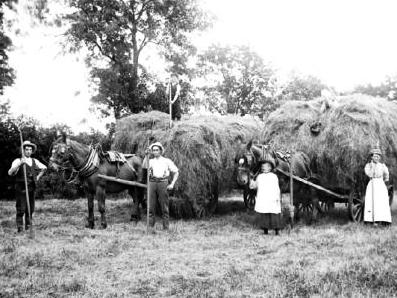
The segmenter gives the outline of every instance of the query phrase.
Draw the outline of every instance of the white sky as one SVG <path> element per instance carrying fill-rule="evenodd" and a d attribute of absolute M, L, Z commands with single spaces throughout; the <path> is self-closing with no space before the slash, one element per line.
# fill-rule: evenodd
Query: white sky
<path fill-rule="evenodd" d="M 397 74 L 397 39 L 394 34 L 397 27 L 397 0 L 261 0 L 202 0 L 209 9 L 218 17 L 218 21 L 210 32 L 204 33 L 198 45 L 201 49 L 212 43 L 249 45 L 263 57 L 265 61 L 269 61 L 284 74 L 292 70 L 317 76 L 327 84 L 341 90 L 352 89 L 356 84 L 369 83 L 377 84 L 388 75 Z M 38 119 L 45 125 L 57 122 L 69 124 L 76 131 L 87 130 L 91 125 L 102 130 L 106 121 L 98 121 L 95 116 L 89 113 L 88 72 L 84 65 L 84 59 L 70 55 L 62 56 L 59 43 L 61 31 L 32 26 L 22 22 L 24 35 L 14 39 L 15 49 L 10 55 L 10 65 L 16 69 L 17 78 L 14 86 L 7 89 L 4 97 L 10 99 L 14 113 L 25 113 Z"/>

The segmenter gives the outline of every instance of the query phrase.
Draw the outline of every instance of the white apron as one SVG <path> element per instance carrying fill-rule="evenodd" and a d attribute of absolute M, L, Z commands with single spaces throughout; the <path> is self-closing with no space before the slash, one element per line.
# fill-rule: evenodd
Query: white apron
<path fill-rule="evenodd" d="M 256 180 L 255 186 L 257 187 L 257 193 L 255 207 L 255 211 L 261 213 L 272 213 L 277 214 L 281 213 L 281 195 L 278 181 L 278 177 L 273 173 L 263 173 L 259 175 Z"/>
<path fill-rule="evenodd" d="M 387 222 L 391 223 L 391 213 L 389 203 L 389 199 L 387 189 L 385 184 L 382 178 L 373 178 L 368 184 L 366 190 L 365 198 L 364 217 L 364 221 L 367 222 L 380 221 Z M 374 187 L 374 197 L 372 203 L 372 184 Z M 372 209 L 372 205 L 374 206 L 373 211 Z"/>

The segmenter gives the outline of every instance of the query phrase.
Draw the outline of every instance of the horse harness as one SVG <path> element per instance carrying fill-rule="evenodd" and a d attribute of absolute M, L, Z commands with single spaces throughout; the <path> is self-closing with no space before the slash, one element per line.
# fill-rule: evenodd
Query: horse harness
<path fill-rule="evenodd" d="M 90 145 L 90 151 L 86 159 L 82 164 L 75 167 L 76 169 L 70 164 L 70 158 L 73 154 L 73 149 L 70 145 L 64 144 L 56 144 L 52 150 L 53 154 L 55 152 L 59 154 L 58 150 L 62 154 L 68 154 L 64 163 L 55 162 L 54 159 L 51 160 L 64 170 L 68 169 L 72 169 L 72 172 L 70 176 L 67 180 L 68 183 L 70 183 L 77 179 L 78 177 L 85 178 L 89 177 L 95 173 L 98 169 L 101 159 L 105 157 L 110 163 L 115 163 L 117 168 L 116 169 L 116 177 L 118 176 L 119 168 L 119 164 L 122 163 L 122 164 L 126 163 L 129 168 L 136 174 L 136 170 L 130 165 L 126 159 L 124 154 L 112 151 L 109 151 L 105 153 L 102 150 L 100 144 L 94 145 Z M 125 156 L 130 157 L 130 154 Z"/>

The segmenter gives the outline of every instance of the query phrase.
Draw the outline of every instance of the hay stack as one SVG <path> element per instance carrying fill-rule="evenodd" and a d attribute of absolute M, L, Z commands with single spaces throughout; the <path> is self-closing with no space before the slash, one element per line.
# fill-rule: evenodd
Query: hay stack
<path fill-rule="evenodd" d="M 175 187 L 175 191 L 170 203 L 170 215 L 177 218 L 200 217 L 213 212 L 216 207 L 218 195 L 225 193 L 235 187 L 235 169 L 234 159 L 238 146 L 237 139 L 246 141 L 260 134 L 260 127 L 254 119 L 246 117 L 228 116 L 194 116 L 174 123 L 173 129 L 169 129 L 168 115 L 157 111 L 137 114 L 122 119 L 117 123 L 113 149 L 123 152 L 133 152 L 142 156 L 147 146 L 155 141 L 160 141 L 166 150 L 164 156 L 173 160 L 179 169 L 180 175 Z"/>
<path fill-rule="evenodd" d="M 288 102 L 270 115 L 265 124 L 265 129 L 262 137 L 262 141 L 273 144 L 277 149 L 288 149 L 292 151 L 301 150 L 308 154 L 311 160 L 313 171 L 318 174 L 322 185 L 331 189 L 342 188 L 348 190 L 354 185 L 358 186 L 359 191 L 363 191 L 367 180 L 363 170 L 369 156 L 369 151 L 378 141 L 384 154 L 383 159 L 392 175 L 396 178 L 397 170 L 397 104 L 383 99 L 358 94 L 354 95 L 336 98 L 331 104 L 324 105 L 324 100 L 320 99 L 307 102 Z M 311 128 L 320 128 L 318 134 L 312 132 Z"/>

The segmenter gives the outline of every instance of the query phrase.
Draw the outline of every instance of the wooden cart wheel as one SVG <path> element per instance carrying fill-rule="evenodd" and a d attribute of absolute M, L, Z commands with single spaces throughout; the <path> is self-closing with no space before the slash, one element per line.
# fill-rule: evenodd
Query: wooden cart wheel
<path fill-rule="evenodd" d="M 306 222 L 310 224 L 313 220 L 315 220 L 317 216 L 314 212 L 315 209 L 312 202 L 300 202 L 296 205 L 295 209 L 295 213 L 294 218 L 297 220 L 299 220 L 299 218 L 303 217 Z"/>
<path fill-rule="evenodd" d="M 333 202 L 325 201 L 321 201 L 320 203 L 321 211 L 325 213 L 333 209 L 334 208 L 334 204 Z"/>
<path fill-rule="evenodd" d="M 352 191 L 349 195 L 348 204 L 349 217 L 355 222 L 359 222 L 363 221 L 364 213 L 364 197 L 360 196 L 356 191 Z"/>
<path fill-rule="evenodd" d="M 252 210 L 254 210 L 255 205 L 256 201 L 256 192 L 255 190 L 251 190 L 249 189 L 244 191 L 244 203 L 247 209 Z"/>

